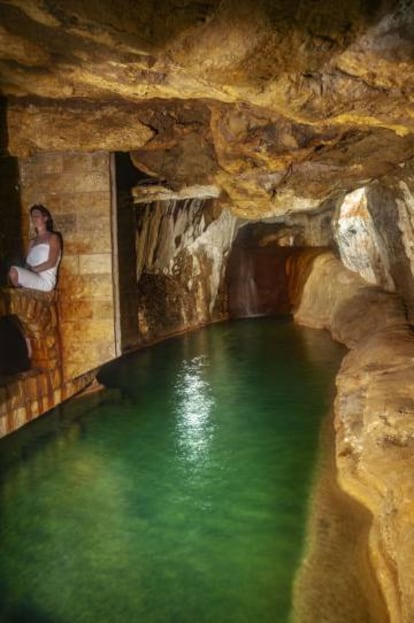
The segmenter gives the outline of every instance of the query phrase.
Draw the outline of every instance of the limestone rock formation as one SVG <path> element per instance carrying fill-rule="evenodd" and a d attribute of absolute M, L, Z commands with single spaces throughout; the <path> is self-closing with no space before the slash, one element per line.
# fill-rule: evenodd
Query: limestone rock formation
<path fill-rule="evenodd" d="M 330 0 L 315 3 L 310 0 L 207 0 L 202 3 L 185 0 L 99 2 L 24 0 L 4 0 L 0 3 L 1 91 L 6 96 L 8 137 L 2 141 L 12 155 L 26 156 L 37 151 L 86 150 L 102 149 L 133 152 L 134 162 L 150 176 L 176 189 L 194 183 L 218 185 L 222 200 L 237 214 L 249 218 L 317 207 L 324 199 L 349 191 L 370 180 L 393 172 L 398 165 L 414 157 L 413 99 L 414 7 L 411 0 L 352 0 L 334 9 Z"/>
<path fill-rule="evenodd" d="M 295 315 L 297 321 L 306 325 L 330 330 L 334 338 L 344 343 L 351 349 L 344 359 L 337 380 L 337 395 L 335 403 L 336 456 L 341 486 L 373 513 L 370 537 L 370 556 L 385 597 L 391 620 L 396 623 L 408 622 L 414 619 L 414 580 L 413 571 L 414 549 L 413 481 L 414 465 L 414 367 L 413 363 L 414 339 L 411 328 L 407 325 L 403 303 L 400 298 L 368 284 L 356 274 L 349 271 L 330 253 L 315 258 L 311 273 L 304 287 L 302 298 Z"/>
<path fill-rule="evenodd" d="M 219 215 L 214 215 L 210 201 L 197 199 L 178 200 L 164 201 L 147 204 L 138 209 L 136 246 L 138 295 L 138 330 L 142 340 L 149 340 L 225 317 L 225 306 L 220 296 L 223 284 L 227 256 L 232 243 L 237 219 L 227 210 L 222 210 Z"/>

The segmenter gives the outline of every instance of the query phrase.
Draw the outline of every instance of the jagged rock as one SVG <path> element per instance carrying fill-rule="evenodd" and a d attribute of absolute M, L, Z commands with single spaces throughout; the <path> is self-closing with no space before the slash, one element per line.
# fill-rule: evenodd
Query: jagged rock
<path fill-rule="evenodd" d="M 193 184 L 215 184 L 222 190 L 222 201 L 238 215 L 250 219 L 317 207 L 324 199 L 349 191 L 370 180 L 392 172 L 396 165 L 412 157 L 414 148 L 412 107 L 414 6 L 407 0 L 378 2 L 351 0 L 335 11 L 327 0 L 315 4 L 309 0 L 293 2 L 215 0 L 199 3 L 164 0 L 156 5 L 148 0 L 136 4 L 127 0 L 82 3 L 78 0 L 45 4 L 39 0 L 9 0 L 0 5 L 2 24 L 0 69 L 3 93 L 7 98 L 8 151 L 18 157 L 44 150 L 113 150 L 133 152 L 134 162 L 151 176 L 165 180 L 174 190 Z"/>

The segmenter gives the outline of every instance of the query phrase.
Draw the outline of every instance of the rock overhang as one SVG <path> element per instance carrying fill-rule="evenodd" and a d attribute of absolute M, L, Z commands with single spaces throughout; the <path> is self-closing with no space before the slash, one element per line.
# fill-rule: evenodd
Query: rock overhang
<path fill-rule="evenodd" d="M 371 2 L 353 1 L 333 10 L 330 2 L 260 2 L 223 0 L 200 3 L 168 0 L 158 3 L 105 2 L 54 2 L 9 0 L 0 4 L 3 43 L 0 64 L 2 92 L 7 102 L 8 153 L 21 158 L 40 151 L 130 151 L 134 164 L 156 181 L 162 179 L 176 192 L 189 185 L 215 185 L 221 189 L 221 200 L 245 219 L 316 208 L 324 201 L 394 171 L 414 157 L 413 67 L 414 47 L 414 4 L 406 1 Z"/>

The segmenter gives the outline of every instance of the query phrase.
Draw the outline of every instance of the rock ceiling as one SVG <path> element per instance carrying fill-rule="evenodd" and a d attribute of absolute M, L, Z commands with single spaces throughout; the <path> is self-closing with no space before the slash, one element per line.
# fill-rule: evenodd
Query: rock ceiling
<path fill-rule="evenodd" d="M 414 156 L 414 0 L 349 0 L 335 3 L 327 0 L 90 0 L 6 0 L 0 3 L 0 85 L 6 104 L 8 153 L 22 158 L 38 151 L 85 150 L 130 151 L 135 164 L 154 181 L 176 190 L 195 184 L 214 185 L 220 190 L 222 200 L 243 216 L 271 215 L 318 207 L 325 201 L 385 174 L 399 175 Z"/>

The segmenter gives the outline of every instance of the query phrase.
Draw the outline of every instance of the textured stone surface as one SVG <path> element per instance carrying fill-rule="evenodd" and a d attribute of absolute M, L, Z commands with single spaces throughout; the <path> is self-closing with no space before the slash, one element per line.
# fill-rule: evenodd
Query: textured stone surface
<path fill-rule="evenodd" d="M 344 343 L 352 349 L 344 359 L 337 380 L 337 395 L 335 403 L 336 457 L 340 484 L 371 511 L 370 555 L 385 597 L 392 623 L 407 623 L 414 620 L 414 483 L 413 479 L 414 467 L 414 337 L 406 320 L 404 307 L 400 297 L 368 285 L 357 275 L 345 269 L 334 255 L 327 254 L 316 257 L 295 316 L 297 321 L 307 325 L 330 330 L 334 338 Z"/>
<path fill-rule="evenodd" d="M 81 2 L 74 0 L 44 3 L 37 0 L 1 2 L 0 70 L 3 92 L 7 98 L 8 149 L 11 154 L 23 156 L 40 151 L 96 150 L 131 151 L 138 166 L 156 181 L 163 180 L 172 188 L 193 184 L 214 184 L 221 190 L 221 198 L 239 215 L 249 218 L 317 207 L 323 200 L 394 171 L 396 166 L 413 157 L 413 69 L 414 7 L 410 0 L 351 0 L 338 9 L 330 1 L 244 0 L 209 0 L 205 3 L 143 0 L 139 5 L 130 0 Z"/>
<path fill-rule="evenodd" d="M 162 201 L 138 206 L 136 247 L 137 251 L 138 309 L 138 323 L 141 339 L 148 340 L 198 326 L 218 319 L 226 313 L 224 302 L 219 298 L 224 281 L 225 260 L 235 234 L 236 220 L 227 209 L 215 213 L 212 204 L 205 200 L 196 199 L 181 201 Z"/>
<path fill-rule="evenodd" d="M 387 176 L 357 189 L 338 201 L 336 211 L 331 225 L 341 259 L 349 269 L 361 275 L 366 281 L 377 285 L 389 291 L 395 291 L 403 298 L 408 319 L 412 324 L 414 317 L 414 274 L 413 251 L 413 229 L 412 225 L 414 177 L 412 167 L 408 166 L 402 168 L 392 176 Z"/>
<path fill-rule="evenodd" d="M 362 187 L 346 195 L 345 199 L 340 207 L 336 229 L 336 238 L 342 262 L 349 269 L 360 274 L 367 282 L 379 285 L 388 290 L 396 290 L 387 263 L 388 257 L 385 249 L 383 249 L 382 241 L 378 235 L 372 218 L 367 206 L 366 188 Z"/>
<path fill-rule="evenodd" d="M 337 483 L 334 450 L 334 432 L 330 413 L 325 421 L 320 440 L 319 458 L 314 488 L 310 503 L 307 536 L 305 546 L 305 554 L 295 579 L 293 590 L 293 613 L 292 621 L 303 623 L 390 623 L 389 616 L 370 559 L 367 545 L 371 521 L 371 515 L 369 510 L 345 493 Z"/>
<path fill-rule="evenodd" d="M 73 377 L 65 381 L 63 377 L 63 362 L 59 329 L 56 292 L 47 293 L 24 289 L 1 289 L 0 294 L 0 316 L 14 314 L 19 318 L 26 338 L 30 341 L 31 351 L 31 370 L 0 380 L 0 437 L 7 435 L 49 410 L 88 385 L 94 376 L 90 372 L 75 381 Z"/>
<path fill-rule="evenodd" d="M 113 283 L 109 155 L 103 152 L 88 154 L 77 153 L 39 154 L 20 161 L 22 199 L 26 206 L 38 202 L 46 204 L 53 214 L 56 229 L 61 233 L 63 240 L 63 254 L 58 280 L 60 335 L 62 349 L 61 358 L 63 378 L 67 381 L 87 373 L 115 356 L 115 321 Z M 27 241 L 29 233 L 27 213 L 23 213 L 26 224 L 24 235 Z"/>

